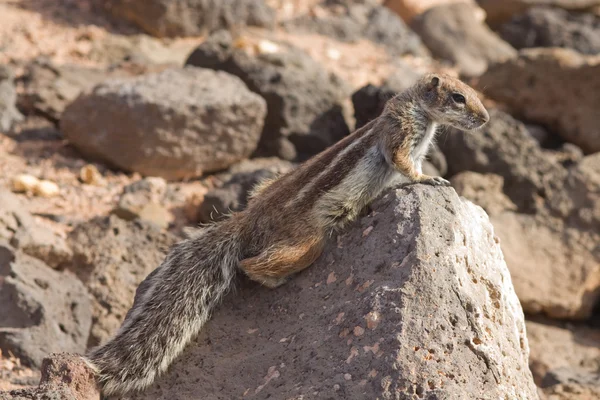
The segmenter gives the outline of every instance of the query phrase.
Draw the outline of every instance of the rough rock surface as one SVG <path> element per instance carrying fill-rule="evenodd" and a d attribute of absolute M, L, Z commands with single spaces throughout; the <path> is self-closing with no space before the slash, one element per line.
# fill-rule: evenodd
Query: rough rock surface
<path fill-rule="evenodd" d="M 0 392 L 0 400 L 100 400 L 100 394 L 96 385 L 94 373 L 87 365 L 82 358 L 74 354 L 60 353 L 52 354 L 43 360 L 41 369 L 42 375 L 38 388 L 14 390 L 10 392 Z"/>
<path fill-rule="evenodd" d="M 68 104 L 72 101 L 83 91 L 92 87 L 96 84 L 107 78 L 108 74 L 100 69 L 89 68 L 73 65 L 57 65 L 41 57 L 26 65 L 23 75 L 18 81 L 23 87 L 23 91 L 19 94 L 18 101 L 19 107 L 27 114 L 39 115 L 55 122 L 59 121 L 62 113 Z"/>
<path fill-rule="evenodd" d="M 40 366 L 43 359 L 48 352 L 58 351 L 81 352 L 85 350 L 91 322 L 91 308 L 87 291 L 81 282 L 69 272 L 58 272 L 50 268 L 40 261 L 24 254 L 1 242 L 0 243 L 0 320 L 0 349 L 4 352 L 11 352 L 27 366 Z"/>
<path fill-rule="evenodd" d="M 510 107 L 515 115 L 521 116 L 530 121 L 544 125 L 561 135 L 563 139 L 580 147 L 587 153 L 600 152 L 600 114 L 597 109 L 600 102 L 600 82 L 597 78 L 600 74 L 600 56 L 583 56 L 569 49 L 525 49 L 520 51 L 518 58 L 493 65 L 480 78 L 478 87 L 485 88 L 486 96 L 504 103 Z"/>
<path fill-rule="evenodd" d="M 521 13 L 533 6 L 550 6 L 568 10 L 581 11 L 585 11 L 600 6 L 600 0 L 504 0 L 500 1 L 496 0 L 477 0 L 479 6 L 483 8 L 487 16 L 487 22 L 492 26 L 496 26 L 508 20 L 513 16 Z"/>
<path fill-rule="evenodd" d="M 266 180 L 273 179 L 286 172 L 292 170 L 292 164 L 281 160 L 259 159 L 259 161 L 255 160 L 248 160 L 242 163 L 236 168 L 238 172 L 233 173 L 222 186 L 207 192 L 204 196 L 204 200 L 200 206 L 198 211 L 199 221 L 205 223 L 220 220 L 224 218 L 231 212 L 240 211 L 246 207 L 250 191 L 260 182 Z"/>
<path fill-rule="evenodd" d="M 383 46 L 392 53 L 397 55 L 410 54 L 418 56 L 427 56 L 428 52 L 417 35 L 396 15 L 385 7 L 360 4 L 356 4 L 341 8 L 340 12 L 331 11 L 329 15 L 321 17 L 316 15 L 304 15 L 285 23 L 284 27 L 290 31 L 316 33 L 332 37 L 338 40 L 346 42 L 353 42 L 365 38 Z"/>
<path fill-rule="evenodd" d="M 562 9 L 546 7 L 532 7 L 524 13 L 515 16 L 501 27 L 500 31 L 502 38 L 518 49 L 533 47 L 563 47 L 573 49 L 583 54 L 600 54 L 600 16 L 589 13 L 570 12 Z"/>
<path fill-rule="evenodd" d="M 10 243 L 14 247 L 33 257 L 40 259 L 49 266 L 56 268 L 70 260 L 72 256 L 72 252 L 64 239 L 53 232 L 49 229 L 36 223 L 32 216 L 28 213 L 18 197 L 12 193 L 4 189 L 0 189 L 0 239 Z"/>
<path fill-rule="evenodd" d="M 112 213 L 123 219 L 130 221 L 138 218 L 153 223 L 163 229 L 167 228 L 173 217 L 167 208 L 163 206 L 168 188 L 167 183 L 164 179 L 156 177 L 147 177 L 124 187 L 117 204 Z"/>
<path fill-rule="evenodd" d="M 510 276 L 491 225 L 482 209 L 458 197 L 453 189 L 416 186 L 390 191 L 372 206 L 373 212 L 330 244 L 321 258 L 311 267 L 280 288 L 271 290 L 248 283 L 228 297 L 193 345 L 175 363 L 168 374 L 146 392 L 133 398 L 208 398 L 212 399 L 255 398 L 434 399 L 480 398 L 538 399 L 527 363 L 529 353 L 522 310 L 512 287 Z"/>
<path fill-rule="evenodd" d="M 528 339 L 530 347 L 530 366 L 534 379 L 539 386 L 546 387 L 554 386 L 555 383 L 550 382 L 552 376 L 561 371 L 570 371 L 574 374 L 581 372 L 585 374 L 592 374 L 600 370 L 600 331 L 582 325 L 566 324 L 566 326 L 537 322 L 527 321 L 526 326 Z"/>
<path fill-rule="evenodd" d="M 16 104 L 17 96 L 13 80 L 13 74 L 10 68 L 6 66 L 0 65 L 0 132 L 8 132 L 16 122 L 21 121 L 23 117 L 17 109 Z"/>
<path fill-rule="evenodd" d="M 458 3 L 466 3 L 472 5 L 476 4 L 474 0 L 384 0 L 383 5 L 396 13 L 405 21 L 410 22 L 415 17 L 433 7 L 445 4 Z M 486 17 L 482 12 L 482 20 Z"/>
<path fill-rule="evenodd" d="M 418 33 L 425 44 L 431 51 L 434 56 L 455 64 L 463 75 L 470 76 L 477 76 L 485 71 L 489 63 L 496 62 L 510 58 L 516 54 L 515 50 L 492 31 L 476 16 L 476 8 L 466 3 L 456 3 L 433 7 L 414 19 L 411 23 L 411 27 Z"/>
<path fill-rule="evenodd" d="M 249 91 L 239 79 L 225 73 L 191 67 L 187 67 L 139 77 L 106 81 L 76 99 L 65 111 L 61 120 L 61 128 L 68 140 L 87 156 L 98 158 L 125 170 L 139 172 L 144 175 L 158 176 L 168 179 L 181 179 L 224 168 L 250 155 L 255 149 L 259 139 L 266 111 L 265 101 Z"/>
<path fill-rule="evenodd" d="M 120 325 L 133 301 L 135 289 L 144 278 L 161 263 L 168 248 L 175 243 L 176 238 L 170 234 L 162 231 L 154 225 L 140 221 L 127 222 L 115 216 L 97 218 L 79 225 L 69 234 L 69 240 L 74 252 L 73 263 L 69 267 L 87 287 L 92 296 L 93 317 L 88 346 L 93 346 L 105 341 Z"/>
<path fill-rule="evenodd" d="M 109 3 L 112 14 L 118 17 L 132 22 L 147 32 L 158 37 L 189 36 L 200 36 L 219 29 L 241 28 L 245 26 L 253 26 L 270 27 L 274 26 L 275 12 L 265 4 L 264 0 L 114 0 Z"/>
<path fill-rule="evenodd" d="M 524 125 L 503 112 L 491 110 L 491 120 L 484 128 L 474 133 L 452 131 L 440 144 L 447 159 L 451 175 L 459 174 L 452 179 L 459 193 L 483 206 L 490 215 L 512 275 L 515 289 L 526 312 L 547 314 L 555 318 L 583 319 L 589 317 L 600 295 L 600 249 L 597 245 L 600 240 L 600 203 L 596 200 L 600 189 L 600 153 L 585 157 L 579 162 L 566 167 L 539 147 L 535 139 L 530 137 Z M 494 174 L 504 181 L 493 184 L 494 180 L 475 174 Z M 484 180 L 488 181 L 484 190 L 480 189 Z M 468 176 L 459 173 L 472 170 Z"/>
<path fill-rule="evenodd" d="M 252 91 L 257 93 L 266 100 L 268 111 L 258 152 L 262 156 L 276 156 L 288 160 L 296 159 L 298 155 L 310 156 L 326 148 L 348 134 L 350 123 L 344 104 L 349 94 L 349 88 L 336 76 L 329 73 L 305 53 L 299 49 L 283 43 L 273 43 L 276 47 L 276 51 L 254 54 L 247 48 L 239 47 L 228 32 L 221 31 L 212 36 L 192 53 L 186 63 L 191 65 L 225 71 L 241 78 Z"/>

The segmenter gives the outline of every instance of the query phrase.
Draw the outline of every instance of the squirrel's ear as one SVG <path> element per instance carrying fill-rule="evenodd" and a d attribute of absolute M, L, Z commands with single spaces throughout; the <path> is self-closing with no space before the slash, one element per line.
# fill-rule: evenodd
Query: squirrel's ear
<path fill-rule="evenodd" d="M 440 81 L 439 77 L 435 76 L 433 76 L 431 80 L 430 84 L 432 88 L 440 86 L 439 85 Z"/>

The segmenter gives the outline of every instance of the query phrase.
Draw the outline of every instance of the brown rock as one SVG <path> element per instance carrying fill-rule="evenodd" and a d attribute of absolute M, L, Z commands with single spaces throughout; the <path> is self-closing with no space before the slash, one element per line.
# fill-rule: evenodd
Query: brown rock
<path fill-rule="evenodd" d="M 437 6 L 429 9 L 421 15 L 413 19 L 411 26 L 420 36 L 423 41 L 435 57 L 455 64 L 462 74 L 468 76 L 477 76 L 485 71 L 489 63 L 497 62 L 514 57 L 516 52 L 512 47 L 493 32 L 481 20 L 477 18 L 476 7 L 462 2 Z"/>
<path fill-rule="evenodd" d="M 96 386 L 95 375 L 93 371 L 80 356 L 72 354 L 62 353 L 57 354 L 52 354 L 43 360 L 42 367 L 42 376 L 38 387 L 30 389 L 14 390 L 10 392 L 0 392 L 0 400 L 100 400 L 100 393 Z"/>
<path fill-rule="evenodd" d="M 525 49 L 520 51 L 517 58 L 493 65 L 480 78 L 478 86 L 485 89 L 486 96 L 504 103 L 510 107 L 515 115 L 544 125 L 561 135 L 563 139 L 580 147 L 587 154 L 600 151 L 600 114 L 597 109 L 600 102 L 600 56 L 584 56 L 569 49 L 549 48 L 551 49 Z"/>
<path fill-rule="evenodd" d="M 264 0 L 222 0 L 217 2 L 210 0 L 114 0 L 108 3 L 109 8 L 114 16 L 131 21 L 147 32 L 158 37 L 189 36 L 197 36 L 204 35 L 218 29 L 227 29 L 240 28 L 247 25 L 254 26 L 270 27 L 274 25 L 275 12 L 265 4 Z"/>
<path fill-rule="evenodd" d="M 501 0 L 477 0 L 479 6 L 483 8 L 487 15 L 487 21 L 491 26 L 496 26 L 509 19 L 514 15 L 522 12 L 533 6 L 540 5 L 546 5 L 571 10 L 577 10 L 582 11 L 594 8 L 600 6 L 600 0 Z"/>
<path fill-rule="evenodd" d="M 458 3 L 466 3 L 470 5 L 474 5 L 476 4 L 474 0 L 386 0 L 383 5 L 398 14 L 404 21 L 409 22 L 415 17 L 423 13 L 433 7 L 447 4 Z M 481 20 L 485 19 L 485 13 L 481 13 Z"/>
<path fill-rule="evenodd" d="M 112 212 L 121 218 L 130 221 L 138 218 L 152 223 L 165 230 L 173 219 L 173 215 L 163 205 L 167 191 L 167 184 L 164 179 L 156 177 L 148 177 L 133 183 L 124 188 L 117 205 Z"/>
<path fill-rule="evenodd" d="M 36 223 L 32 216 L 28 213 L 18 197 L 6 190 L 0 189 L 0 240 L 4 240 L 10 243 L 14 247 L 33 257 L 40 259 L 50 266 L 55 268 L 69 261 L 72 256 L 72 252 L 64 239 L 53 232 L 51 230 Z"/>
<path fill-rule="evenodd" d="M 161 263 L 168 248 L 175 242 L 176 238 L 153 225 L 139 220 L 130 223 L 115 216 L 94 219 L 81 224 L 72 231 L 68 238 L 74 253 L 73 263 L 69 267 L 84 283 L 92 295 L 93 317 L 88 346 L 94 346 L 106 340 L 119 326 L 132 303 L 136 288 L 145 277 Z"/>
<path fill-rule="evenodd" d="M 573 371 L 586 370 L 589 374 L 600 370 L 600 331 L 581 325 L 568 324 L 563 326 L 556 324 L 526 321 L 527 335 L 530 347 L 530 367 L 537 385 L 542 386 L 544 379 L 549 372 L 563 368 Z"/>
<path fill-rule="evenodd" d="M 236 162 L 249 156 L 256 148 L 262 129 L 266 112 L 265 100 L 249 91 L 241 80 L 226 73 L 191 67 L 166 70 L 157 74 L 150 74 L 135 78 L 117 79 L 106 81 L 77 98 L 65 111 L 61 119 L 61 129 L 70 142 L 86 155 L 97 158 L 128 171 L 135 171 L 148 176 L 157 176 L 174 180 L 197 176 L 203 173 L 223 169 Z"/>
<path fill-rule="evenodd" d="M 309 398 L 384 399 L 440 398 L 451 399 L 475 398 L 483 393 L 491 398 L 538 399 L 527 363 L 528 349 L 523 316 L 492 228 L 481 208 L 459 198 L 451 188 L 434 188 L 417 185 L 408 188 L 390 191 L 372 206 L 374 213 L 364 218 L 330 245 L 317 263 L 280 288 L 271 290 L 247 283 L 229 297 L 197 339 L 175 363 L 167 374 L 146 392 L 131 398 L 195 398 L 228 399 L 242 397 L 284 399 L 292 396 Z"/>
<path fill-rule="evenodd" d="M 91 308 L 87 291 L 81 282 L 70 272 L 58 272 L 50 268 L 40 261 L 15 250 L 9 246 L 0 242 L 0 319 L 0 349 L 4 352 L 10 352 L 21 359 L 22 363 L 29 366 L 39 366 L 46 353 L 60 351 L 81 352 L 85 350 L 91 322 Z"/>
<path fill-rule="evenodd" d="M 446 140 L 440 142 L 452 174 L 468 171 L 499 175 L 503 180 L 503 184 L 492 182 L 493 178 L 470 173 L 458 174 L 453 180 L 459 193 L 479 203 L 489 212 L 513 278 L 515 289 L 526 312 L 547 314 L 555 318 L 584 319 L 589 317 L 600 295 L 600 250 L 597 245 L 600 241 L 600 206 L 596 196 L 600 191 L 600 155 L 588 156 L 578 163 L 566 167 L 539 147 L 534 139 L 529 136 L 524 126 L 506 114 L 491 109 L 491 122 L 478 133 L 450 132 Z"/>

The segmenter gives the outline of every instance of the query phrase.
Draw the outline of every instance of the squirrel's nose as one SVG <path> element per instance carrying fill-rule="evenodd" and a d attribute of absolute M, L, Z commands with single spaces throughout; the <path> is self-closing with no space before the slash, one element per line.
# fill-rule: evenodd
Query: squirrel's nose
<path fill-rule="evenodd" d="M 480 117 L 484 125 L 486 123 L 490 120 L 490 117 L 488 111 L 484 109 L 483 112 Z"/>

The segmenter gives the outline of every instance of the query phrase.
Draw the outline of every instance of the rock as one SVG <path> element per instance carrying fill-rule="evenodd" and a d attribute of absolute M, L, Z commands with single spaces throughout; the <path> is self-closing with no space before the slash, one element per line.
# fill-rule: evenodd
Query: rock
<path fill-rule="evenodd" d="M 476 4 L 474 0 L 384 0 L 384 6 L 388 8 L 400 16 L 405 21 L 409 23 L 415 17 L 436 6 L 455 3 L 466 3 L 472 6 Z M 477 6 L 477 16 L 482 22 L 485 18 L 485 12 Z"/>
<path fill-rule="evenodd" d="M 591 13 L 576 13 L 557 8 L 543 7 L 532 7 L 522 14 L 516 15 L 501 27 L 500 31 L 502 38 L 518 49 L 533 47 L 563 47 L 573 49 L 583 54 L 600 54 L 600 17 Z"/>
<path fill-rule="evenodd" d="M 477 76 L 485 71 L 489 63 L 497 62 L 514 57 L 516 52 L 510 45 L 502 40 L 481 21 L 477 19 L 476 8 L 464 3 L 456 3 L 434 7 L 414 19 L 410 26 L 420 35 L 422 40 L 435 57 L 455 64 L 461 73 L 466 76 Z"/>
<path fill-rule="evenodd" d="M 115 216 L 96 218 L 78 225 L 69 235 L 68 239 L 74 252 L 73 263 L 67 267 L 74 272 L 89 290 L 92 296 L 93 317 L 88 346 L 94 346 L 108 339 L 120 325 L 134 298 L 135 289 L 144 278 L 161 263 L 167 250 L 176 241 L 175 237 L 153 225 L 142 221 L 127 222 Z"/>
<path fill-rule="evenodd" d="M 11 352 L 19 358 L 23 364 L 30 366 L 40 366 L 44 356 L 49 352 L 64 351 L 81 353 L 85 350 L 91 322 L 91 309 L 87 291 L 81 282 L 69 272 L 56 272 L 40 261 L 14 249 L 8 245 L 0 243 L 0 302 L 2 306 L 0 314 L 0 349 L 4 352 Z"/>
<path fill-rule="evenodd" d="M 60 189 L 58 185 L 54 182 L 47 180 L 40 180 L 37 185 L 34 186 L 34 191 L 33 193 L 37 196 L 49 198 L 50 197 L 54 197 L 60 194 Z"/>
<path fill-rule="evenodd" d="M 393 54 L 399 55 L 410 54 L 417 56 L 427 56 L 428 52 L 417 35 L 397 16 L 387 8 L 377 5 L 356 4 L 343 7 L 332 7 L 326 15 L 303 15 L 283 24 L 286 29 L 293 32 L 316 33 L 330 37 L 343 42 L 355 42 L 361 39 L 367 39 L 383 46 Z"/>
<path fill-rule="evenodd" d="M 560 384 L 551 386 L 543 390 L 545 400 L 595 400 L 600 398 L 600 391 L 597 387 L 583 386 L 579 385 L 576 383 L 568 383 L 564 384 Z"/>
<path fill-rule="evenodd" d="M 19 198 L 13 194 L 5 190 L 0 190 L 0 241 L 5 241 L 10 243 L 14 247 L 22 251 L 28 255 L 39 259 L 55 269 L 71 259 L 73 253 L 64 239 L 49 229 L 36 223 L 32 216 L 25 209 Z"/>
<path fill-rule="evenodd" d="M 167 183 L 164 179 L 156 177 L 148 177 L 124 187 L 123 192 L 120 197 L 117 206 L 112 212 L 120 218 L 130 221 L 138 218 L 155 224 L 161 228 L 166 229 L 173 218 L 169 211 L 163 205 L 167 191 Z"/>
<path fill-rule="evenodd" d="M 562 326 L 555 323 L 546 323 L 527 321 L 526 326 L 528 339 L 530 347 L 530 366 L 535 380 L 538 386 L 547 387 L 552 385 L 543 383 L 544 379 L 549 381 L 550 377 L 546 378 L 547 374 L 562 370 L 595 372 L 600 369 L 600 335 L 598 331 L 582 325 L 566 324 Z"/>
<path fill-rule="evenodd" d="M 13 81 L 13 72 L 6 66 L 0 65 L 0 132 L 9 132 L 15 123 L 21 121 L 23 117 L 16 107 L 17 96 Z"/>
<path fill-rule="evenodd" d="M 224 71 L 238 76 L 247 84 L 249 89 L 263 97 L 267 103 L 268 112 L 257 154 L 263 156 L 276 156 L 289 160 L 316 154 L 349 134 L 351 125 L 344 104 L 350 89 L 338 77 L 328 72 L 301 50 L 281 42 L 276 42 L 280 49 L 278 53 L 264 54 L 253 54 L 248 47 L 239 48 L 242 40 L 235 42 L 227 32 L 222 31 L 209 38 L 190 55 L 187 64 Z"/>
<path fill-rule="evenodd" d="M 70 142 L 87 156 L 97 158 L 128 171 L 134 171 L 149 176 L 157 176 L 171 180 L 187 178 L 222 169 L 250 155 L 257 145 L 266 112 L 265 101 L 249 91 L 240 80 L 226 73 L 188 67 L 133 78 L 117 79 L 106 81 L 78 97 L 65 111 L 61 120 L 61 129 Z"/>
<path fill-rule="evenodd" d="M 46 59 L 40 58 L 26 65 L 23 76 L 19 80 L 24 89 L 18 96 L 18 107 L 27 114 L 40 115 L 53 121 L 58 122 L 65 107 L 83 91 L 106 79 L 107 75 L 103 70 L 71 65 L 56 65 Z"/>
<path fill-rule="evenodd" d="M 486 96 L 504 103 L 511 108 L 513 113 L 530 121 L 544 125 L 558 134 L 565 140 L 582 148 L 586 154 L 600 151 L 600 142 L 598 138 L 598 127 L 600 123 L 600 114 L 597 110 L 600 99 L 600 82 L 597 78 L 600 73 L 600 56 L 584 56 L 568 49 L 529 49 L 521 50 L 517 58 L 493 65 L 481 76 L 478 86 L 485 89 Z"/>
<path fill-rule="evenodd" d="M 389 191 L 371 206 L 374 211 L 331 243 L 316 263 L 280 288 L 271 290 L 247 283 L 229 297 L 197 339 L 154 386 L 133 399 L 162 398 L 279 398 L 410 399 L 454 399 L 473 398 L 483 393 L 491 398 L 538 399 L 527 363 L 529 353 L 523 315 L 492 227 L 482 209 L 459 198 L 451 188 L 435 188 L 416 185 L 403 189 Z M 230 379 L 220 379 L 225 373 Z"/>
<path fill-rule="evenodd" d="M 97 167 L 92 164 L 87 164 L 80 169 L 79 177 L 82 182 L 91 185 L 97 186 L 101 186 L 105 184 L 104 178 L 98 170 Z"/>
<path fill-rule="evenodd" d="M 495 179 L 475 174 L 455 176 L 452 181 L 461 183 L 456 186 L 459 193 L 485 207 L 500 239 L 503 251 L 512 276 L 516 291 L 525 311 L 529 313 L 544 313 L 554 318 L 585 319 L 589 317 L 600 296 L 600 250 L 597 245 L 600 240 L 600 206 L 596 198 L 600 188 L 600 154 L 587 156 L 583 160 L 568 167 L 563 166 L 555 157 L 547 154 L 527 132 L 525 126 L 502 112 L 490 110 L 491 120 L 484 128 L 474 134 L 452 131 L 440 144 L 448 162 L 450 176 L 467 171 L 498 175 L 504 180 L 501 186 Z"/>
<path fill-rule="evenodd" d="M 100 400 L 100 394 L 96 384 L 94 371 L 90 368 L 80 356 L 72 354 L 61 353 L 59 354 L 52 354 L 43 360 L 42 367 L 42 376 L 38 388 L 14 390 L 10 392 L 0 392 L 0 400 Z"/>
<path fill-rule="evenodd" d="M 231 212 L 240 211 L 246 207 L 250 191 L 259 183 L 263 181 L 273 179 L 286 172 L 292 169 L 292 164 L 282 161 L 274 161 L 270 163 L 252 160 L 244 163 L 236 168 L 239 172 L 236 172 L 225 182 L 223 186 L 212 190 L 204 195 L 204 200 L 200 206 L 198 212 L 198 217 L 200 222 L 207 223 L 213 221 L 218 221 L 227 217 Z"/>
<path fill-rule="evenodd" d="M 12 179 L 11 186 L 13 191 L 19 193 L 33 193 L 34 189 L 39 183 L 39 179 L 34 176 L 27 174 L 19 174 Z"/>
<path fill-rule="evenodd" d="M 549 6 L 576 11 L 585 11 L 600 6 L 600 0 L 507 0 L 503 1 L 493 0 L 477 0 L 479 6 L 483 8 L 487 16 L 487 22 L 492 26 L 496 26 L 508 20 L 513 16 L 521 13 L 533 6 Z"/>
<path fill-rule="evenodd" d="M 109 3 L 110 12 L 115 16 L 132 22 L 148 33 L 158 37 L 191 36 L 200 36 L 219 29 L 227 29 L 240 28 L 248 26 L 273 27 L 275 20 L 275 12 L 265 4 L 264 0 L 224 0 L 218 1 L 206 0 L 116 0 Z"/>

